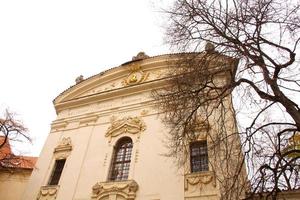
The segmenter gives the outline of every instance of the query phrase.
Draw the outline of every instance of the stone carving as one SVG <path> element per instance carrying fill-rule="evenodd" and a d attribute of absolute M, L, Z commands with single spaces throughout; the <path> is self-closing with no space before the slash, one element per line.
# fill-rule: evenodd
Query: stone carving
<path fill-rule="evenodd" d="M 206 185 L 211 183 L 215 188 L 216 186 L 216 184 L 215 175 L 210 171 L 206 172 L 202 172 L 198 173 L 188 174 L 185 175 L 185 179 L 184 186 L 185 190 L 187 190 L 190 188 L 187 186 L 191 185 L 195 186 L 196 184 L 201 190 L 203 185 Z"/>
<path fill-rule="evenodd" d="M 83 75 L 78 76 L 75 80 L 76 84 L 77 84 L 83 81 L 84 79 Z"/>
<path fill-rule="evenodd" d="M 157 70 L 159 71 L 154 71 L 153 74 L 157 76 L 152 79 L 157 79 L 161 78 L 164 73 L 162 70 Z M 166 72 L 165 73 L 166 75 Z"/>
<path fill-rule="evenodd" d="M 58 131 L 63 130 L 67 127 L 68 123 L 64 121 L 60 121 L 62 122 L 53 122 L 51 125 L 52 131 Z"/>
<path fill-rule="evenodd" d="M 138 117 L 125 117 L 122 119 L 116 120 L 111 122 L 111 126 L 108 129 L 105 136 L 110 138 L 110 142 L 112 137 L 115 137 L 121 134 L 126 133 L 134 134 L 138 134 L 138 139 L 139 137 L 141 132 L 145 130 L 146 128 L 146 126 L 142 119 L 141 119 Z"/>
<path fill-rule="evenodd" d="M 40 189 L 40 191 L 38 195 L 37 200 L 52 200 L 56 199 L 57 194 L 59 187 L 60 186 L 56 185 L 54 186 L 42 186 Z"/>
<path fill-rule="evenodd" d="M 54 153 L 63 152 L 70 151 L 72 150 L 72 146 L 71 139 L 70 137 L 65 138 L 65 136 L 59 143 L 57 147 L 54 149 Z"/>
<path fill-rule="evenodd" d="M 205 51 L 209 53 L 215 52 L 215 48 L 214 44 L 213 44 L 209 42 L 207 42 L 205 46 Z"/>
<path fill-rule="evenodd" d="M 145 59 L 150 57 L 144 53 L 146 52 L 139 52 L 137 55 L 132 57 L 132 61 L 140 60 Z"/>
<path fill-rule="evenodd" d="M 149 110 L 143 109 L 140 114 L 142 116 L 146 116 L 149 112 Z"/>
<path fill-rule="evenodd" d="M 122 197 L 122 199 L 130 200 L 134 200 L 136 196 L 136 193 L 138 189 L 138 184 L 133 180 L 126 180 L 128 181 L 102 182 L 96 183 L 92 188 L 92 198 L 93 200 L 97 200 L 108 199 L 106 198 L 114 195 L 117 195 Z"/>
<path fill-rule="evenodd" d="M 196 122 L 196 127 L 197 131 L 208 131 L 210 128 L 210 126 L 208 122 L 206 122 L 208 121 L 200 118 L 202 117 L 199 117 Z"/>
<path fill-rule="evenodd" d="M 130 72 L 126 78 L 122 81 L 122 85 L 125 86 L 132 85 L 140 83 L 144 81 L 148 78 L 149 74 L 148 72 L 144 72 L 139 65 L 133 64 L 132 64 L 128 67 L 130 67 Z"/>

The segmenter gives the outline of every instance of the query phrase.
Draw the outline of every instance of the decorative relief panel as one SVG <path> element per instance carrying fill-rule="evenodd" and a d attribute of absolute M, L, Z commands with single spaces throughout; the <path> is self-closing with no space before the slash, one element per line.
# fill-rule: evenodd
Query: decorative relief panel
<path fill-rule="evenodd" d="M 196 127 L 198 131 L 208 131 L 210 128 L 210 126 L 208 122 L 206 122 L 208 121 L 202 118 L 203 117 L 198 117 L 197 121 L 196 122 L 196 126 L 198 127 Z"/>
<path fill-rule="evenodd" d="M 69 137 L 66 137 L 62 138 L 62 139 L 54 150 L 54 155 L 56 158 L 57 159 L 62 159 L 68 157 L 72 148 L 71 138 Z"/>
<path fill-rule="evenodd" d="M 54 186 L 42 186 L 38 195 L 37 200 L 52 200 L 56 199 L 57 194 L 59 187 L 60 186 L 56 185 Z"/>
<path fill-rule="evenodd" d="M 67 151 L 68 151 L 72 150 L 72 146 L 71 139 L 70 137 L 65 138 L 66 137 L 62 138 L 62 139 L 54 150 L 54 152 Z"/>
<path fill-rule="evenodd" d="M 148 79 L 149 74 L 148 72 L 144 72 L 141 68 L 139 64 L 138 66 L 136 63 L 134 63 L 129 66 L 130 72 L 127 76 L 122 82 L 123 86 L 125 86 L 137 84 L 143 82 Z"/>
<path fill-rule="evenodd" d="M 201 189 L 205 185 L 212 184 L 215 188 L 216 186 L 216 181 L 214 173 L 210 171 L 206 172 L 204 172 L 188 174 L 185 175 L 184 188 L 185 190 L 189 190 L 189 186 L 196 186 Z"/>
<path fill-rule="evenodd" d="M 92 188 L 92 199 L 95 200 L 99 200 L 110 199 L 119 200 L 123 199 L 128 200 L 134 200 L 136 196 L 136 193 L 138 189 L 138 184 L 133 180 L 130 180 L 126 181 L 106 182 L 100 182 L 95 184 Z"/>
<path fill-rule="evenodd" d="M 142 131 L 146 130 L 146 126 L 143 120 L 138 117 L 125 117 L 122 119 L 116 120 L 114 117 L 112 120 L 111 125 L 108 129 L 105 136 L 109 138 L 109 141 L 111 141 L 111 138 L 119 135 L 124 133 L 137 134 L 139 139 L 139 137 Z"/>

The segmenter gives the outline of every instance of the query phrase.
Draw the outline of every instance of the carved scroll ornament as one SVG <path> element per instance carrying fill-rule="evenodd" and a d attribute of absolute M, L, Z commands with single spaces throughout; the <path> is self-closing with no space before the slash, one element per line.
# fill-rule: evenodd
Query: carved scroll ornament
<path fill-rule="evenodd" d="M 93 186 L 92 191 L 92 199 L 95 200 L 100 200 L 105 199 L 111 195 L 116 195 L 116 194 L 123 197 L 122 199 L 130 200 L 134 200 L 136 196 L 136 193 L 138 189 L 138 184 L 133 180 L 127 180 L 129 181 L 111 182 L 103 182 L 97 183 Z"/>
<path fill-rule="evenodd" d="M 138 138 L 140 135 L 140 133 L 146 129 L 146 126 L 142 119 L 141 119 L 138 117 L 125 117 L 125 118 L 118 120 L 112 121 L 112 123 L 110 127 L 108 129 L 105 136 L 110 138 L 115 137 L 121 134 L 127 133 L 132 134 L 138 134 Z"/>

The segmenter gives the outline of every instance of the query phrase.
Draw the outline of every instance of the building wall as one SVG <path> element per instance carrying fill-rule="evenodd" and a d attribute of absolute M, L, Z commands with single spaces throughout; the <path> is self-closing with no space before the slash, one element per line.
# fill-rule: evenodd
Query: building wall
<path fill-rule="evenodd" d="M 4 169 L 0 170 L 0 199 L 7 200 L 21 200 L 22 194 L 23 194 L 29 179 L 32 170 L 26 170 L 20 169 L 14 170 L 16 169 L 7 170 Z"/>
<path fill-rule="evenodd" d="M 61 94 L 53 101 L 57 112 L 57 118 L 52 124 L 51 131 L 41 153 L 22 199 L 26 200 L 39 199 L 80 200 L 95 199 L 99 200 L 110 199 L 119 200 L 123 199 L 148 200 L 219 199 L 221 194 L 212 171 L 190 175 L 183 169 L 178 169 L 173 158 L 162 156 L 169 151 L 166 147 L 166 137 L 167 129 L 159 118 L 159 112 L 155 107 L 151 95 L 152 90 L 165 84 L 164 77 L 173 60 L 177 60 L 176 56 L 166 55 L 139 60 L 125 64 L 94 76 L 84 81 L 80 80 L 73 86 Z M 121 137 L 129 136 L 133 142 L 133 146 L 128 181 L 114 182 L 107 181 L 115 144 Z M 67 158 L 58 186 L 47 186 L 56 159 Z"/>

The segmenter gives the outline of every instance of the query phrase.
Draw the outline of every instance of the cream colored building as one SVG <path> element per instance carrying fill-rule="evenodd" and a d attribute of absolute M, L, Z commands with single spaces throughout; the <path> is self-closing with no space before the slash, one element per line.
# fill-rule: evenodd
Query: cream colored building
<path fill-rule="evenodd" d="M 122 65 L 100 73 L 85 80 L 81 77 L 76 78 L 76 84 L 63 92 L 53 101 L 57 114 L 57 119 L 52 123 L 51 130 L 41 153 L 22 199 L 27 200 L 50 200 L 54 199 L 63 200 L 182 200 L 219 199 L 221 195 L 218 183 L 207 161 L 207 145 L 205 141 L 194 144 L 196 159 L 193 169 L 178 169 L 173 159 L 162 155 L 168 151 L 164 142 L 168 130 L 161 121 L 150 94 L 153 89 L 164 85 L 164 77 L 170 65 L 170 61 L 178 60 L 178 55 L 174 54 L 149 57 L 140 52 L 133 60 Z"/>

